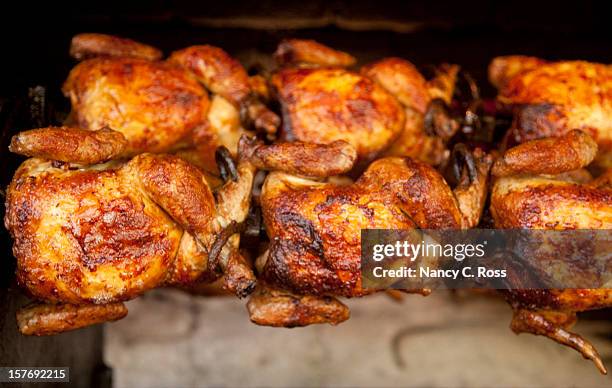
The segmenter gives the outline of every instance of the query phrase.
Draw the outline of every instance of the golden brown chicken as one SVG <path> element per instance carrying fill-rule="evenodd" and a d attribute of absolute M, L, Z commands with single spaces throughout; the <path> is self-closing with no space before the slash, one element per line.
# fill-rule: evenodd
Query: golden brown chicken
<path fill-rule="evenodd" d="M 410 62 L 397 58 L 388 58 L 363 68 L 359 73 L 344 68 L 355 64 L 355 59 L 348 54 L 334 50 L 313 41 L 296 39 L 284 41 L 280 44 L 275 55 L 278 63 L 285 66 L 272 76 L 272 84 L 281 103 L 283 122 L 281 138 L 285 140 L 297 140 L 323 144 L 342 139 L 357 148 L 360 165 L 365 164 L 389 149 L 389 154 L 414 157 L 437 165 L 444 157 L 444 139 L 449 138 L 458 127 L 443 114 L 441 103 L 450 101 L 458 69 L 458 66 L 442 66 L 434 80 L 427 81 Z"/>
<path fill-rule="evenodd" d="M 598 144 L 600 153 L 595 162 L 601 167 L 612 167 L 612 66 L 582 61 L 547 62 L 537 58 L 518 56 L 496 57 L 489 66 L 489 77 L 492 83 L 498 87 L 499 93 L 498 99 L 500 103 L 514 109 L 514 123 L 508 134 L 508 141 L 512 144 L 545 137 L 559 136 L 573 129 L 580 129 L 590 134 Z"/>
<path fill-rule="evenodd" d="M 207 45 L 190 47 L 175 52 L 165 61 L 160 61 L 161 53 L 157 50 L 145 45 L 125 39 L 99 34 L 81 34 L 73 38 L 70 53 L 77 59 L 88 58 L 73 68 L 63 87 L 64 94 L 71 99 L 73 121 L 81 128 L 93 130 L 108 126 L 123 134 L 128 141 L 127 154 L 134 155 L 143 152 L 168 152 L 195 146 L 195 150 L 180 152 L 182 156 L 209 170 L 214 170 L 214 150 L 222 144 L 235 153 L 238 140 L 245 130 L 254 127 L 268 132 L 275 131 L 280 120 L 260 102 L 251 88 L 248 75 L 240 63 L 219 48 Z"/>
<path fill-rule="evenodd" d="M 176 156 L 141 154 L 126 162 L 113 161 L 100 164 L 123 153 L 128 142 L 120 133 L 107 129 L 99 131 L 52 127 L 23 132 L 12 138 L 11 151 L 32 157 L 19 167 L 7 191 L 5 225 L 14 240 L 13 252 L 17 260 L 17 278 L 20 285 L 35 299 L 45 304 L 26 308 L 17 315 L 20 329 L 23 334 L 46 335 L 122 317 L 128 312 L 120 302 L 133 298 L 152 288 L 169 285 L 182 286 L 199 282 L 208 282 L 223 276 L 225 287 L 241 297 L 251 292 L 256 281 L 250 266 L 238 252 L 238 225 L 244 221 L 249 209 L 255 167 L 242 156 L 236 168 L 237 176 L 213 194 L 200 170 Z M 255 145 L 243 138 L 241 142 L 241 155 L 249 154 Z"/>
<path fill-rule="evenodd" d="M 364 295 L 373 291 L 362 289 L 360 271 L 361 245 L 361 229 L 468 228 L 477 225 L 485 200 L 488 171 L 491 164 L 491 158 L 476 149 L 473 159 L 470 154 L 469 173 L 464 174 L 459 186 L 453 191 L 437 171 L 425 163 L 408 158 L 389 157 L 374 161 L 355 183 L 346 185 L 321 182 L 296 176 L 294 171 L 286 172 L 275 171 L 269 174 L 264 183 L 260 200 L 270 244 L 268 251 L 258 259 L 256 265 L 262 282 L 267 283 L 249 300 L 248 307 L 251 320 L 257 324 L 275 326 L 300 326 L 325 322 L 335 324 L 348 319 L 348 308 L 333 297 L 338 296 L 351 297 Z M 319 176 L 337 174 L 337 167 L 328 173 L 323 170 L 316 171 Z M 343 168 L 351 168 L 347 163 L 342 163 Z"/>
<path fill-rule="evenodd" d="M 401 133 L 384 154 L 390 156 L 407 156 L 421 160 L 433 165 L 440 165 L 449 155 L 445 142 L 458 130 L 459 126 L 458 121 L 450 119 L 446 107 L 450 105 L 459 69 L 456 65 L 443 64 L 437 68 L 435 77 L 430 80 L 426 80 L 411 62 L 399 58 L 387 58 L 362 68 L 361 72 L 374 80 L 397 98 L 404 108 L 406 117 L 404 127 Z"/>
<path fill-rule="evenodd" d="M 535 140 L 523 144 L 509 150 L 494 165 L 492 173 L 495 177 L 491 198 L 491 212 L 497 228 L 510 229 L 612 229 L 612 190 L 611 171 L 594 180 L 590 180 L 588 172 L 579 169 L 586 166 L 594 159 L 597 152 L 597 145 L 591 137 L 582 131 L 573 130 L 560 137 Z M 576 320 L 576 312 L 612 306 L 612 290 L 607 288 L 594 289 L 516 289 L 504 291 L 515 312 L 511 327 L 517 333 L 525 332 L 545 336 L 581 352 L 584 357 L 592 360 L 602 372 L 606 370 L 595 348 L 585 339 L 567 330 Z M 569 273 L 577 277 L 580 273 L 580 263 L 569 262 Z"/>
<path fill-rule="evenodd" d="M 139 58 L 153 61 L 161 59 L 163 54 L 159 49 L 133 40 L 110 35 L 94 33 L 82 33 L 73 37 L 70 48 L 70 56 L 78 60 L 82 60 L 90 58 L 102 56 L 117 57 L 128 57 Z"/>

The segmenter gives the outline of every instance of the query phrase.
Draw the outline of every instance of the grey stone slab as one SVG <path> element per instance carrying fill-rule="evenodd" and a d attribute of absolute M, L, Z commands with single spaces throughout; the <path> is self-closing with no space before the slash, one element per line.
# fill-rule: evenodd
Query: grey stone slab
<path fill-rule="evenodd" d="M 450 387 L 473 386 L 611 386 L 612 380 L 609 376 L 601 376 L 593 365 L 575 352 L 546 339 L 527 335 L 516 336 L 509 330 L 510 310 L 502 300 L 486 296 L 452 297 L 442 292 L 426 297 L 408 294 L 400 304 L 382 294 L 348 301 L 352 311 L 352 319 L 338 326 L 321 325 L 291 329 L 259 327 L 249 322 L 243 301 L 228 297 L 207 298 L 190 296 L 174 290 L 161 290 L 129 303 L 130 314 L 122 321 L 107 326 L 106 360 L 114 368 L 116 387 L 217 386 L 276 387 L 332 386 L 343 387 L 365 386 L 439 386 Z M 612 323 L 605 321 L 581 321 L 576 329 L 594 342 L 610 366 L 612 355 L 612 344 L 604 338 L 612 330 Z"/>

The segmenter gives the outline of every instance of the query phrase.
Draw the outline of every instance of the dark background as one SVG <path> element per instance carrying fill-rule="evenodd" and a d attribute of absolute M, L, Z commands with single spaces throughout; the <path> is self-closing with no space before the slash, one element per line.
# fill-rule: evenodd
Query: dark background
<path fill-rule="evenodd" d="M 11 8 L 0 11 L 0 26 L 3 58 L 1 62 L 0 83 L 4 90 L 30 83 L 43 83 L 58 89 L 73 64 L 67 54 L 71 36 L 80 32 L 101 32 L 121 35 L 158 46 L 166 53 L 188 45 L 206 43 L 220 46 L 239 58 L 248 66 L 271 53 L 280 39 L 289 36 L 313 38 L 356 55 L 363 62 L 390 55 L 402 56 L 421 66 L 446 61 L 460 64 L 471 73 L 486 87 L 486 65 L 493 56 L 505 54 L 527 54 L 553 59 L 569 59 L 578 58 L 609 63 L 612 58 L 610 13 L 605 1 L 586 1 L 565 3 L 558 1 L 530 1 L 496 2 L 474 1 L 391 1 L 386 0 L 352 1 L 341 0 L 289 1 L 154 1 L 107 0 L 73 2 L 51 1 L 42 2 L 12 1 Z"/>

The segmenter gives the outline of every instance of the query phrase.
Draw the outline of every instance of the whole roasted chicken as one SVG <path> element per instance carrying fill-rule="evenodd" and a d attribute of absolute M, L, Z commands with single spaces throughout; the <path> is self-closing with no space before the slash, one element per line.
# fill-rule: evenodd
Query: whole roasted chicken
<path fill-rule="evenodd" d="M 238 251 L 238 225 L 244 221 L 249 209 L 255 166 L 243 157 L 254 144 L 243 138 L 235 177 L 213 194 L 200 170 L 178 157 L 169 155 L 140 154 L 127 162 L 114 161 L 103 163 L 129 150 L 130 143 L 121 133 L 108 129 L 93 131 L 64 127 L 51 127 L 22 132 L 12 139 L 10 151 L 33 157 L 19 167 L 7 191 L 5 225 L 14 240 L 13 252 L 17 260 L 17 280 L 30 296 L 42 303 L 22 309 L 18 314 L 19 329 L 23 334 L 47 335 L 124 317 L 128 312 L 121 302 L 135 297 L 155 287 L 174 285 L 179 286 L 212 281 L 222 276 L 225 287 L 241 297 L 251 293 L 256 281 L 250 266 Z"/>
<path fill-rule="evenodd" d="M 600 167 L 612 167 L 612 66 L 584 61 L 571 61 L 547 62 L 538 58 L 519 56 L 496 57 L 489 66 L 489 79 L 499 90 L 498 101 L 503 105 L 514 110 L 514 121 L 507 140 L 510 144 L 514 144 L 545 137 L 560 136 L 574 129 L 580 129 L 590 134 L 599 146 L 599 154 L 594 162 Z"/>
<path fill-rule="evenodd" d="M 427 81 L 410 62 L 399 58 L 387 58 L 363 68 L 358 73 L 345 68 L 355 64 L 355 58 L 345 53 L 337 51 L 313 41 L 292 39 L 281 42 L 274 56 L 282 68 L 272 76 L 272 84 L 281 105 L 283 121 L 281 139 L 289 141 L 295 140 L 324 144 L 339 140 L 346 141 L 355 147 L 359 157 L 358 164 L 363 165 L 387 151 L 389 155 L 409 156 L 434 164 L 440 163 L 445 156 L 444 140 L 448 139 L 459 127 L 446 114 L 443 104 L 451 102 L 458 66 L 443 65 L 434 79 Z"/>
<path fill-rule="evenodd" d="M 597 143 L 587 134 L 576 129 L 558 137 L 530 141 L 509 150 L 493 165 L 492 174 L 495 178 L 491 196 L 491 212 L 497 228 L 510 229 L 552 229 L 556 230 L 577 229 L 612 229 L 612 170 L 593 180 L 587 170 L 580 170 L 594 160 L 597 152 Z M 584 357 L 592 360 L 602 372 L 606 370 L 595 348 L 580 336 L 569 331 L 569 327 L 575 322 L 577 312 L 612 306 L 612 288 L 593 289 L 515 289 L 504 291 L 514 310 L 514 316 L 511 327 L 517 333 L 525 332 L 545 336 L 581 352 Z M 569 261 L 567 271 L 571 276 L 580 276 L 582 263 Z"/>
<path fill-rule="evenodd" d="M 128 141 L 124 153 L 129 156 L 144 152 L 166 152 L 180 150 L 182 156 L 208 170 L 214 170 L 214 150 L 222 144 L 235 154 L 238 140 L 245 130 L 253 128 L 265 131 L 275 131 L 279 123 L 279 118 L 262 104 L 251 87 L 249 76 L 239 62 L 217 47 L 206 45 L 189 47 L 172 53 L 167 60 L 161 62 L 161 52 L 155 48 L 129 40 L 101 34 L 80 34 L 73 38 L 70 51 L 73 57 L 82 61 L 72 69 L 63 87 L 64 94 L 70 98 L 72 106 L 72 121 L 80 128 L 94 130 L 107 126 L 123 134 Z"/>
<path fill-rule="evenodd" d="M 315 323 L 328 323 L 337 324 L 349 318 L 348 308 L 334 297 L 362 296 L 373 291 L 362 288 L 360 270 L 362 229 L 467 228 L 477 225 L 485 201 L 487 181 L 491 158 L 477 149 L 473 154 L 466 152 L 462 154 L 468 168 L 463 168 L 459 186 L 452 190 L 440 174 L 428 164 L 406 157 L 387 157 L 373 162 L 356 182 L 348 184 L 324 182 L 298 176 L 295 171 L 279 171 L 281 165 L 272 166 L 259 163 L 262 168 L 277 168 L 265 179 L 260 199 L 265 226 L 270 242 L 269 248 L 256 262 L 261 287 L 253 295 L 248 304 L 251 320 L 259 325 L 280 326 L 303 326 Z M 310 170 L 308 175 L 321 177 L 339 173 L 338 163 L 329 162 L 330 169 Z M 339 159 L 344 170 L 351 168 L 346 157 Z M 412 290 L 424 294 L 428 290 Z M 289 154 L 282 159 L 293 159 Z"/>

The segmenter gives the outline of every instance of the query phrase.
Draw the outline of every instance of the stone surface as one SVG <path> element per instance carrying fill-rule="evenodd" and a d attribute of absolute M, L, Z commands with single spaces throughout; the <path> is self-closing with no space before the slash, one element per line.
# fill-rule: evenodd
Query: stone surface
<path fill-rule="evenodd" d="M 259 327 L 250 323 L 243 302 L 229 297 L 197 298 L 172 289 L 154 292 L 127 305 L 131 312 L 125 320 L 107 326 L 105 356 L 114 369 L 114 380 L 117 387 L 218 386 L 445 386 L 611 386 L 612 378 L 599 374 L 594 366 L 575 352 L 546 339 L 527 335 L 516 336 L 509 330 L 510 310 L 501 300 L 487 296 L 453 297 L 442 292 L 426 297 L 408 294 L 400 304 L 382 294 L 348 301 L 352 312 L 352 319 L 336 327 L 322 325 L 291 329 Z M 583 321 L 575 328 L 597 346 L 608 365 L 612 367 L 611 321 Z"/>

